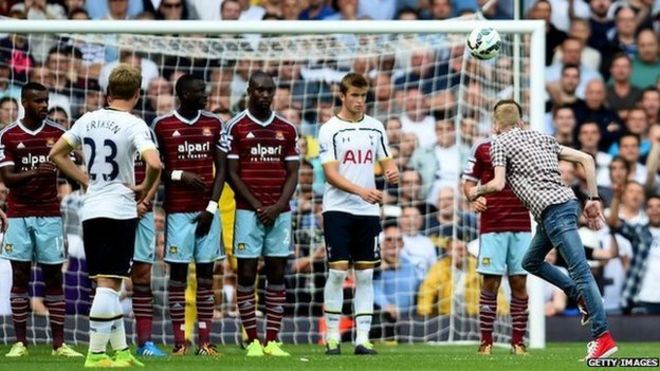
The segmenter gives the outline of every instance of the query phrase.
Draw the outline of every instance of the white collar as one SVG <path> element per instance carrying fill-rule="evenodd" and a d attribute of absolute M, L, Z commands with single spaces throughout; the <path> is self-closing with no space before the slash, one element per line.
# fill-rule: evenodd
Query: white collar
<path fill-rule="evenodd" d="M 265 127 L 272 123 L 275 118 L 275 112 L 271 110 L 271 114 L 270 116 L 266 121 L 262 121 L 256 118 L 250 113 L 249 109 L 246 109 L 247 116 L 254 122 L 263 127 Z"/>
<path fill-rule="evenodd" d="M 176 109 L 173 111 L 175 117 L 186 124 L 191 125 L 195 124 L 197 121 L 201 116 L 201 110 L 198 110 L 197 115 L 196 117 L 191 120 L 189 120 L 180 115 Z"/>
<path fill-rule="evenodd" d="M 37 135 L 38 133 L 42 131 L 46 124 L 45 125 L 45 120 L 43 121 L 42 122 L 41 126 L 39 127 L 35 130 L 31 130 L 24 126 L 22 120 L 18 120 L 18 126 L 25 132 L 33 136 Z"/>

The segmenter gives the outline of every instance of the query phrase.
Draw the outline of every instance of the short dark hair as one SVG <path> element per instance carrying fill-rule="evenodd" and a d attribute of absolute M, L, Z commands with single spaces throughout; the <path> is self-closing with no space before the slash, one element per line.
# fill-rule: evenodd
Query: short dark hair
<path fill-rule="evenodd" d="M 224 9 L 225 8 L 225 4 L 232 2 L 239 4 L 240 7 L 240 1 L 238 0 L 223 0 L 221 4 L 220 11 L 222 12 Z"/>
<path fill-rule="evenodd" d="M 21 99 L 25 99 L 29 91 L 38 91 L 42 92 L 45 91 L 47 92 L 48 90 L 45 86 L 39 83 L 35 82 L 29 82 L 23 86 L 21 92 Z"/>
<path fill-rule="evenodd" d="M 5 97 L 0 98 L 0 106 L 7 102 L 13 102 L 17 107 L 18 105 L 18 101 L 14 98 L 9 96 L 5 96 Z"/>
<path fill-rule="evenodd" d="M 561 72 L 562 76 L 567 69 L 576 69 L 578 72 L 578 76 L 580 73 L 580 68 L 578 65 L 574 64 L 564 64 L 562 67 Z"/>
<path fill-rule="evenodd" d="M 196 80 L 200 80 L 198 78 L 190 74 L 184 74 L 178 78 L 175 84 L 175 89 L 177 97 L 180 99 L 182 98 L 184 93 L 189 89 L 192 82 Z"/>
<path fill-rule="evenodd" d="M 342 94 L 346 94 L 350 88 L 350 87 L 354 87 L 359 89 L 368 88 L 369 84 L 366 78 L 359 74 L 351 72 L 345 75 L 342 79 L 340 83 L 340 91 Z"/>
<path fill-rule="evenodd" d="M 560 104 L 562 105 L 552 107 L 552 117 L 555 118 L 557 114 L 560 110 L 567 109 L 571 110 L 575 117 L 575 113 L 572 107 L 573 106 L 571 106 L 567 104 Z"/>
<path fill-rule="evenodd" d="M 638 146 L 640 145 L 641 141 L 641 139 L 639 135 L 634 133 L 629 132 L 625 132 L 619 137 L 618 142 L 619 146 L 621 146 L 621 143 L 624 138 L 629 137 L 633 137 L 637 142 Z"/>

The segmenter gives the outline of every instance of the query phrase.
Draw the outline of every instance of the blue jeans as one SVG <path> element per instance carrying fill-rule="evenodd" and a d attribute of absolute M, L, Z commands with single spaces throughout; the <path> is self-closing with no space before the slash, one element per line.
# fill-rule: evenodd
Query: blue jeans
<path fill-rule="evenodd" d="M 582 296 L 591 319 L 591 332 L 593 337 L 596 338 L 609 330 L 600 293 L 585 256 L 584 248 L 577 230 L 577 223 L 579 208 L 576 200 L 571 200 L 561 204 L 550 205 L 543 212 L 534 237 L 522 262 L 523 269 L 553 284 L 563 290 L 567 296 L 575 300 Z M 554 246 L 568 264 L 569 276 L 564 275 L 558 268 L 544 261 L 546 255 Z"/>

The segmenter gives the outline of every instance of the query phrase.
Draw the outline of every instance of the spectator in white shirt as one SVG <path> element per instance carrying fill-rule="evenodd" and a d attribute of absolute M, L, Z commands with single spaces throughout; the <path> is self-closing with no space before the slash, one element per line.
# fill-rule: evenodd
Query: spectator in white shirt
<path fill-rule="evenodd" d="M 399 223 L 400 228 L 403 233 L 403 238 L 404 246 L 401 254 L 402 258 L 406 259 L 412 263 L 415 268 L 417 276 L 420 280 L 424 278 L 428 270 L 437 260 L 437 251 L 431 239 L 421 234 L 420 232 L 423 223 L 423 219 L 419 210 L 415 207 L 403 207 Z"/>

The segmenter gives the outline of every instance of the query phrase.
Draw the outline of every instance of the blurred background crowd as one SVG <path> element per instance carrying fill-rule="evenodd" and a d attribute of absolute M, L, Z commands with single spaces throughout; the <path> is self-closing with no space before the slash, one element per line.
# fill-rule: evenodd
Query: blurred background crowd
<path fill-rule="evenodd" d="M 474 144 L 490 135 L 489 110 L 497 99 L 513 97 L 513 59 L 505 54 L 484 66 L 464 59 L 461 44 L 447 48 L 421 47 L 403 56 L 385 54 L 375 58 L 356 54 L 349 63 L 337 63 L 329 58 L 320 65 L 286 55 L 279 60 L 186 58 L 164 54 L 141 54 L 139 44 L 133 49 L 111 47 L 74 38 L 11 34 L 0 35 L 0 128 L 10 124 L 21 115 L 20 88 L 27 81 L 39 81 L 50 89 L 50 118 L 68 128 L 84 113 L 104 106 L 108 73 L 119 63 L 130 63 L 142 69 L 144 93 L 136 112 L 148 122 L 176 107 L 173 84 L 182 73 L 193 73 L 207 80 L 208 108 L 226 121 L 245 107 L 245 93 L 250 72 L 265 69 L 278 83 L 272 108 L 299 128 L 302 161 L 298 191 L 292 202 L 295 217 L 295 248 L 288 277 L 288 314 L 320 316 L 325 272 L 321 206 L 324 182 L 316 137 L 319 126 L 332 117 L 337 106 L 337 83 L 348 70 L 363 74 L 371 81 L 368 103 L 370 115 L 382 120 L 402 175 L 399 187 L 385 189 L 381 243 L 383 260 L 375 279 L 376 301 L 382 324 L 391 324 L 404 317 L 448 315 L 453 299 L 460 298 L 461 310 L 468 316 L 477 316 L 480 281 L 475 269 L 478 246 L 478 216 L 459 192 L 460 174 Z M 546 20 L 546 118 L 539 126 L 563 145 L 583 150 L 596 158 L 599 191 L 606 209 L 619 200 L 615 211 L 624 223 L 650 231 L 651 240 L 622 238 L 605 227 L 597 231 L 581 226 L 581 235 L 609 313 L 660 313 L 660 210 L 658 174 L 660 155 L 660 62 L 659 54 L 660 0 L 524 0 L 520 5 L 510 0 L 495 0 L 483 14 L 486 19 L 513 19 L 515 6 L 520 6 L 521 18 Z M 487 2 L 483 0 L 283 0 L 0 0 L 0 15 L 13 19 L 204 20 L 223 22 L 237 20 L 419 20 L 423 22 L 470 16 Z M 69 314 L 88 311 L 89 281 L 85 278 L 80 224 L 77 214 L 83 195 L 75 185 L 62 178 L 59 187 L 70 259 L 67 269 L 67 310 Z M 218 294 L 217 317 L 236 316 L 231 259 L 224 263 L 223 295 Z M 155 266 L 154 285 L 162 308 L 165 298 L 163 279 L 167 270 L 162 262 L 164 211 L 156 207 L 157 251 L 162 260 Z M 557 287 L 545 286 L 546 316 L 578 314 L 574 306 Z M 568 163 L 561 163 L 562 180 L 583 200 L 586 187 L 583 170 Z M 0 314 L 10 314 L 7 265 L 0 261 Z M 35 270 L 33 312 L 43 315 L 48 311 L 40 303 L 40 283 Z M 552 251 L 546 259 L 560 266 L 566 263 Z M 9 192 L 0 182 L 0 205 Z M 383 325 L 383 336 L 390 338 L 394 329 Z M 130 286 L 126 287 L 126 304 L 130 299 Z M 523 102 L 527 110 L 528 97 L 524 91 Z M 248 41 L 256 35 L 238 35 Z M 460 284 L 455 284 L 457 272 L 461 272 Z"/>

